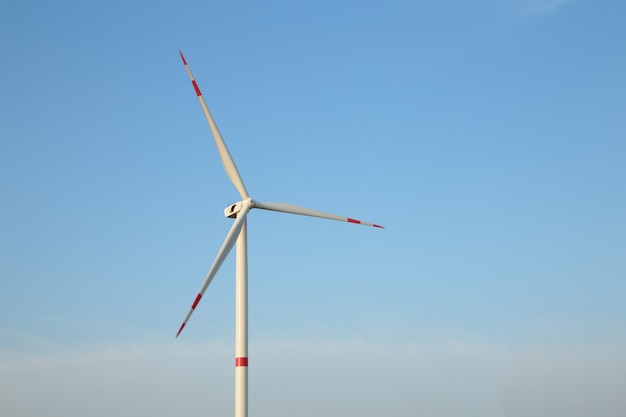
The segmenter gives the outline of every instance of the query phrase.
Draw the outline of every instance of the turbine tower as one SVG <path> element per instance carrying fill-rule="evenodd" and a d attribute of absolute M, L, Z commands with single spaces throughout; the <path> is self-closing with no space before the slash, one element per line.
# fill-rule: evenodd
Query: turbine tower
<path fill-rule="evenodd" d="M 247 239 L 246 217 L 249 211 L 254 208 L 322 218 L 341 221 L 379 228 L 383 226 L 285 203 L 271 202 L 259 202 L 250 198 L 241 177 L 226 145 L 216 125 L 182 52 L 180 50 L 180 55 L 210 128 L 222 163 L 229 178 L 239 193 L 242 200 L 227 207 L 224 211 L 225 216 L 235 220 L 215 259 L 176 336 L 180 335 L 201 299 L 204 293 L 227 256 L 236 242 L 236 295 L 235 386 L 235 417 L 248 417 L 248 302 Z"/>

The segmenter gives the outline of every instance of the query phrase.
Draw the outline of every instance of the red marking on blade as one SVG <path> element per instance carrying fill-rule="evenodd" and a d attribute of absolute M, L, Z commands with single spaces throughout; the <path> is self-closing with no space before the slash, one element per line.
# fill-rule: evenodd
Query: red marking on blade
<path fill-rule="evenodd" d="M 347 218 L 347 221 L 351 223 L 361 224 L 361 221 L 355 219 L 349 218 Z"/>
<path fill-rule="evenodd" d="M 236 358 L 236 367 L 243 366 L 247 367 L 248 365 L 248 358 L 246 357 L 240 357 Z"/>
<path fill-rule="evenodd" d="M 187 323 L 183 323 L 180 328 L 177 334 L 176 335 L 177 338 L 182 331 L 186 324 Z"/>
<path fill-rule="evenodd" d="M 187 64 L 183 54 L 182 51 L 179 50 L 180 55 L 182 59 L 184 65 L 186 66 Z"/>
<path fill-rule="evenodd" d="M 379 228 L 383 228 L 383 229 L 386 227 L 378 225 L 377 224 L 373 224 L 373 227 Z"/>
<path fill-rule="evenodd" d="M 192 84 L 193 84 L 195 90 L 198 97 L 202 95 L 198 86 L 197 85 L 196 81 L 194 80 L 192 80 Z"/>
<path fill-rule="evenodd" d="M 202 297 L 203 296 L 199 293 L 196 298 L 193 304 L 192 305 L 192 310 L 195 310 L 196 307 Z"/>

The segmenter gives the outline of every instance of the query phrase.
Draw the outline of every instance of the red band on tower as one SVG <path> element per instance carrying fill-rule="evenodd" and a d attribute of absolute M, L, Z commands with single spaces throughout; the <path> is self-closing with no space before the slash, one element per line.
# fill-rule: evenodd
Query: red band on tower
<path fill-rule="evenodd" d="M 237 357 L 236 360 L 236 367 L 244 366 L 247 367 L 248 365 L 248 358 L 246 357 Z"/>

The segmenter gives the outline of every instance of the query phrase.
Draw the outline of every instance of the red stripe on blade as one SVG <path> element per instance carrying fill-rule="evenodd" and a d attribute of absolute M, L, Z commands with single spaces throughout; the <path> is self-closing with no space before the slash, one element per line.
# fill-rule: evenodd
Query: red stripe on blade
<path fill-rule="evenodd" d="M 193 304 L 192 305 L 192 310 L 196 308 L 197 305 L 202 297 L 203 296 L 199 293 L 196 298 Z"/>
<path fill-rule="evenodd" d="M 246 357 L 240 357 L 236 358 L 236 367 L 243 366 L 247 367 L 248 365 L 248 358 Z"/>
<path fill-rule="evenodd" d="M 182 51 L 179 50 L 180 55 L 182 59 L 184 65 L 187 65 L 186 61 L 182 52 Z"/>
<path fill-rule="evenodd" d="M 373 224 L 374 227 L 379 228 L 384 228 L 384 226 L 376 225 L 378 224 Z"/>
<path fill-rule="evenodd" d="M 187 323 L 183 323 L 180 328 L 177 334 L 176 335 L 177 338 L 182 331 L 186 324 Z"/>
<path fill-rule="evenodd" d="M 347 218 L 347 221 L 351 223 L 361 224 L 361 221 L 355 219 L 349 218 Z"/>
<path fill-rule="evenodd" d="M 197 96 L 201 96 L 202 95 L 198 86 L 197 85 L 196 81 L 194 80 L 192 80 L 192 83 L 196 92 Z"/>

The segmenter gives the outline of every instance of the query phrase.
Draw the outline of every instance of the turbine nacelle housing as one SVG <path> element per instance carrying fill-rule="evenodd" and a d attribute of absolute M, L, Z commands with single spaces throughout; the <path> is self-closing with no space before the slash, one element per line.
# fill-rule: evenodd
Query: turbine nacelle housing
<path fill-rule="evenodd" d="M 247 198 L 247 199 L 240 201 L 229 206 L 224 209 L 224 213 L 225 217 L 230 218 L 236 218 L 238 213 L 246 206 L 252 208 L 256 205 L 252 198 Z"/>

